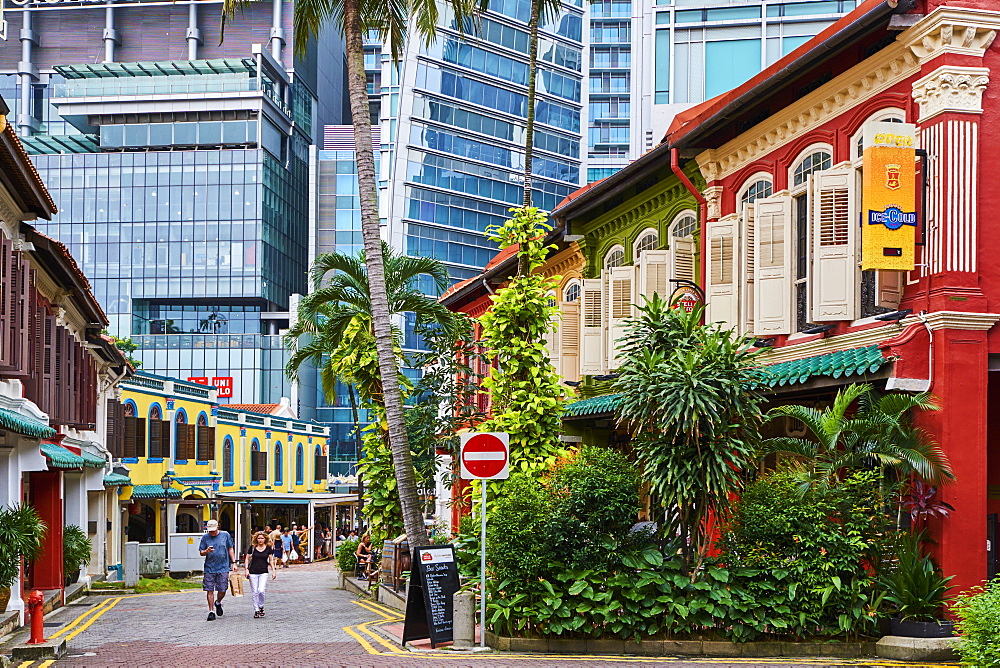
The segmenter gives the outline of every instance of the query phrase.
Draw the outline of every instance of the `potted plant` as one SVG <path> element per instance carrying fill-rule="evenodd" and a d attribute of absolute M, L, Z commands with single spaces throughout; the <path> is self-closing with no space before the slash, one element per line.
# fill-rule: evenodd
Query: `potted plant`
<path fill-rule="evenodd" d="M 63 538 L 63 548 L 65 585 L 68 586 L 78 580 L 82 565 L 89 563 L 91 558 L 92 544 L 90 540 L 80 527 L 73 525 L 64 527 Z"/>
<path fill-rule="evenodd" d="M 0 613 L 5 611 L 11 595 L 10 588 L 17 579 L 21 569 L 22 559 L 33 562 L 41 555 L 42 543 L 47 527 L 32 506 L 18 505 L 0 509 Z"/>
<path fill-rule="evenodd" d="M 949 583 L 953 576 L 944 577 L 931 557 L 921 552 L 919 537 L 904 534 L 899 544 L 894 565 L 878 578 L 878 583 L 885 591 L 884 601 L 893 607 L 893 615 L 890 621 L 890 635 L 923 638 L 934 638 L 949 637 L 953 635 L 953 622 L 943 619 L 943 611 L 948 599 Z"/>

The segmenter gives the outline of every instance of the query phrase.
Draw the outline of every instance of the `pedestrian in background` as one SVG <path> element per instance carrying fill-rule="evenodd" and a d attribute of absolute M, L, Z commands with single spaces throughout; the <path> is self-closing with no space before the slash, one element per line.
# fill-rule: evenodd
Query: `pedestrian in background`
<path fill-rule="evenodd" d="M 223 616 L 224 612 L 221 604 L 229 587 L 229 572 L 236 569 L 236 558 L 233 540 L 228 532 L 220 532 L 217 520 L 208 520 L 207 531 L 202 537 L 199 546 L 199 554 L 205 557 L 203 572 L 203 589 L 206 593 L 208 608 L 208 614 L 207 621 L 213 621 L 218 616 Z"/>
<path fill-rule="evenodd" d="M 254 536 L 253 541 L 246 554 L 245 565 L 251 589 L 255 618 L 264 617 L 264 603 L 268 573 L 273 580 L 277 577 L 273 547 L 268 534 L 260 530 Z"/>
<path fill-rule="evenodd" d="M 292 550 L 292 540 L 289 528 L 286 527 L 281 534 L 281 546 L 282 552 L 281 559 L 284 568 L 288 568 Z"/>
<path fill-rule="evenodd" d="M 276 563 L 282 560 L 283 556 L 282 529 L 280 524 L 276 524 L 274 530 L 270 533 L 269 538 L 273 546 Z"/>

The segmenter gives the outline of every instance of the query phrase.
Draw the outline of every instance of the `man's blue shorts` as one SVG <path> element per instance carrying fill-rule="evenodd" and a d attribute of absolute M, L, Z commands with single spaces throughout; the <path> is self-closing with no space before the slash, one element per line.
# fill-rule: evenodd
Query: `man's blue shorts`
<path fill-rule="evenodd" d="M 228 590 L 229 584 L 229 573 L 228 571 L 224 573 L 204 573 L 203 582 L 203 591 L 209 591 L 224 592 Z"/>

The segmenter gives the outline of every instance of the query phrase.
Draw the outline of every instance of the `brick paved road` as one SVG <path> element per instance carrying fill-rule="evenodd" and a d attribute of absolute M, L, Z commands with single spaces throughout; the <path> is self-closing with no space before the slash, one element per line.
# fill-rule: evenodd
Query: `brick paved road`
<path fill-rule="evenodd" d="M 600 666 L 604 668 L 651 666 L 705 666 L 741 668 L 749 666 L 816 667 L 839 665 L 904 665 L 900 664 L 844 663 L 790 659 L 756 660 L 738 663 L 723 659 L 683 660 L 647 657 L 620 658 L 602 657 L 449 654 L 443 651 L 415 653 L 401 650 L 378 631 L 379 624 L 390 623 L 392 615 L 373 607 L 364 607 L 349 593 L 334 589 L 337 578 L 331 563 L 280 570 L 278 579 L 268 584 L 267 618 L 253 619 L 249 596 L 240 599 L 226 598 L 224 617 L 209 623 L 203 592 L 127 597 L 90 597 L 90 607 L 70 606 L 47 618 L 48 634 L 61 633 L 68 640 L 69 654 L 55 666 L 177 666 L 339 666 L 355 668 L 434 668 L 531 668 L 567 666 Z"/>

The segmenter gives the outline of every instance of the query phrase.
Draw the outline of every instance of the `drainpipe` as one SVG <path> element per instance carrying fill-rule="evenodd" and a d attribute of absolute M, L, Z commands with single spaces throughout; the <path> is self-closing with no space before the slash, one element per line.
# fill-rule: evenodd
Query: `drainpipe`
<path fill-rule="evenodd" d="M 115 55 L 114 53 L 116 45 L 120 44 L 120 38 L 115 28 L 115 11 L 110 1 L 105 8 L 105 27 L 103 32 L 104 50 L 104 58 L 103 62 L 109 63 L 114 61 Z"/>
<path fill-rule="evenodd" d="M 696 188 L 679 166 L 678 149 L 672 147 L 670 150 L 672 171 L 691 194 L 695 197 L 699 205 L 699 218 L 701 242 L 700 263 L 700 283 L 703 289 L 707 288 L 707 255 L 706 251 L 707 237 L 707 200 Z"/>
<path fill-rule="evenodd" d="M 277 62 L 283 64 L 282 53 L 285 38 L 282 15 L 283 7 L 283 0 L 273 0 L 272 25 L 270 37 L 271 55 Z"/>
<path fill-rule="evenodd" d="M 198 25 L 198 20 L 197 5 L 193 1 L 188 4 L 188 27 L 186 32 L 187 48 L 187 57 L 189 61 L 197 60 L 199 46 L 202 42 L 202 35 Z"/>
<path fill-rule="evenodd" d="M 30 136 L 32 128 L 31 117 L 31 104 L 33 97 L 31 87 L 32 81 L 37 79 L 37 70 L 32 61 L 32 55 L 33 45 L 37 43 L 37 39 L 32 27 L 32 12 L 26 7 L 22 12 L 22 27 L 19 34 L 21 45 L 21 60 L 18 64 L 18 73 L 20 77 L 21 94 L 20 107 L 17 122 L 20 136 Z"/>
<path fill-rule="evenodd" d="M 922 311 L 915 314 L 928 333 L 929 340 L 928 359 L 928 392 L 933 384 L 934 343 L 934 339 L 933 330 L 927 322 L 926 311 Z"/>

